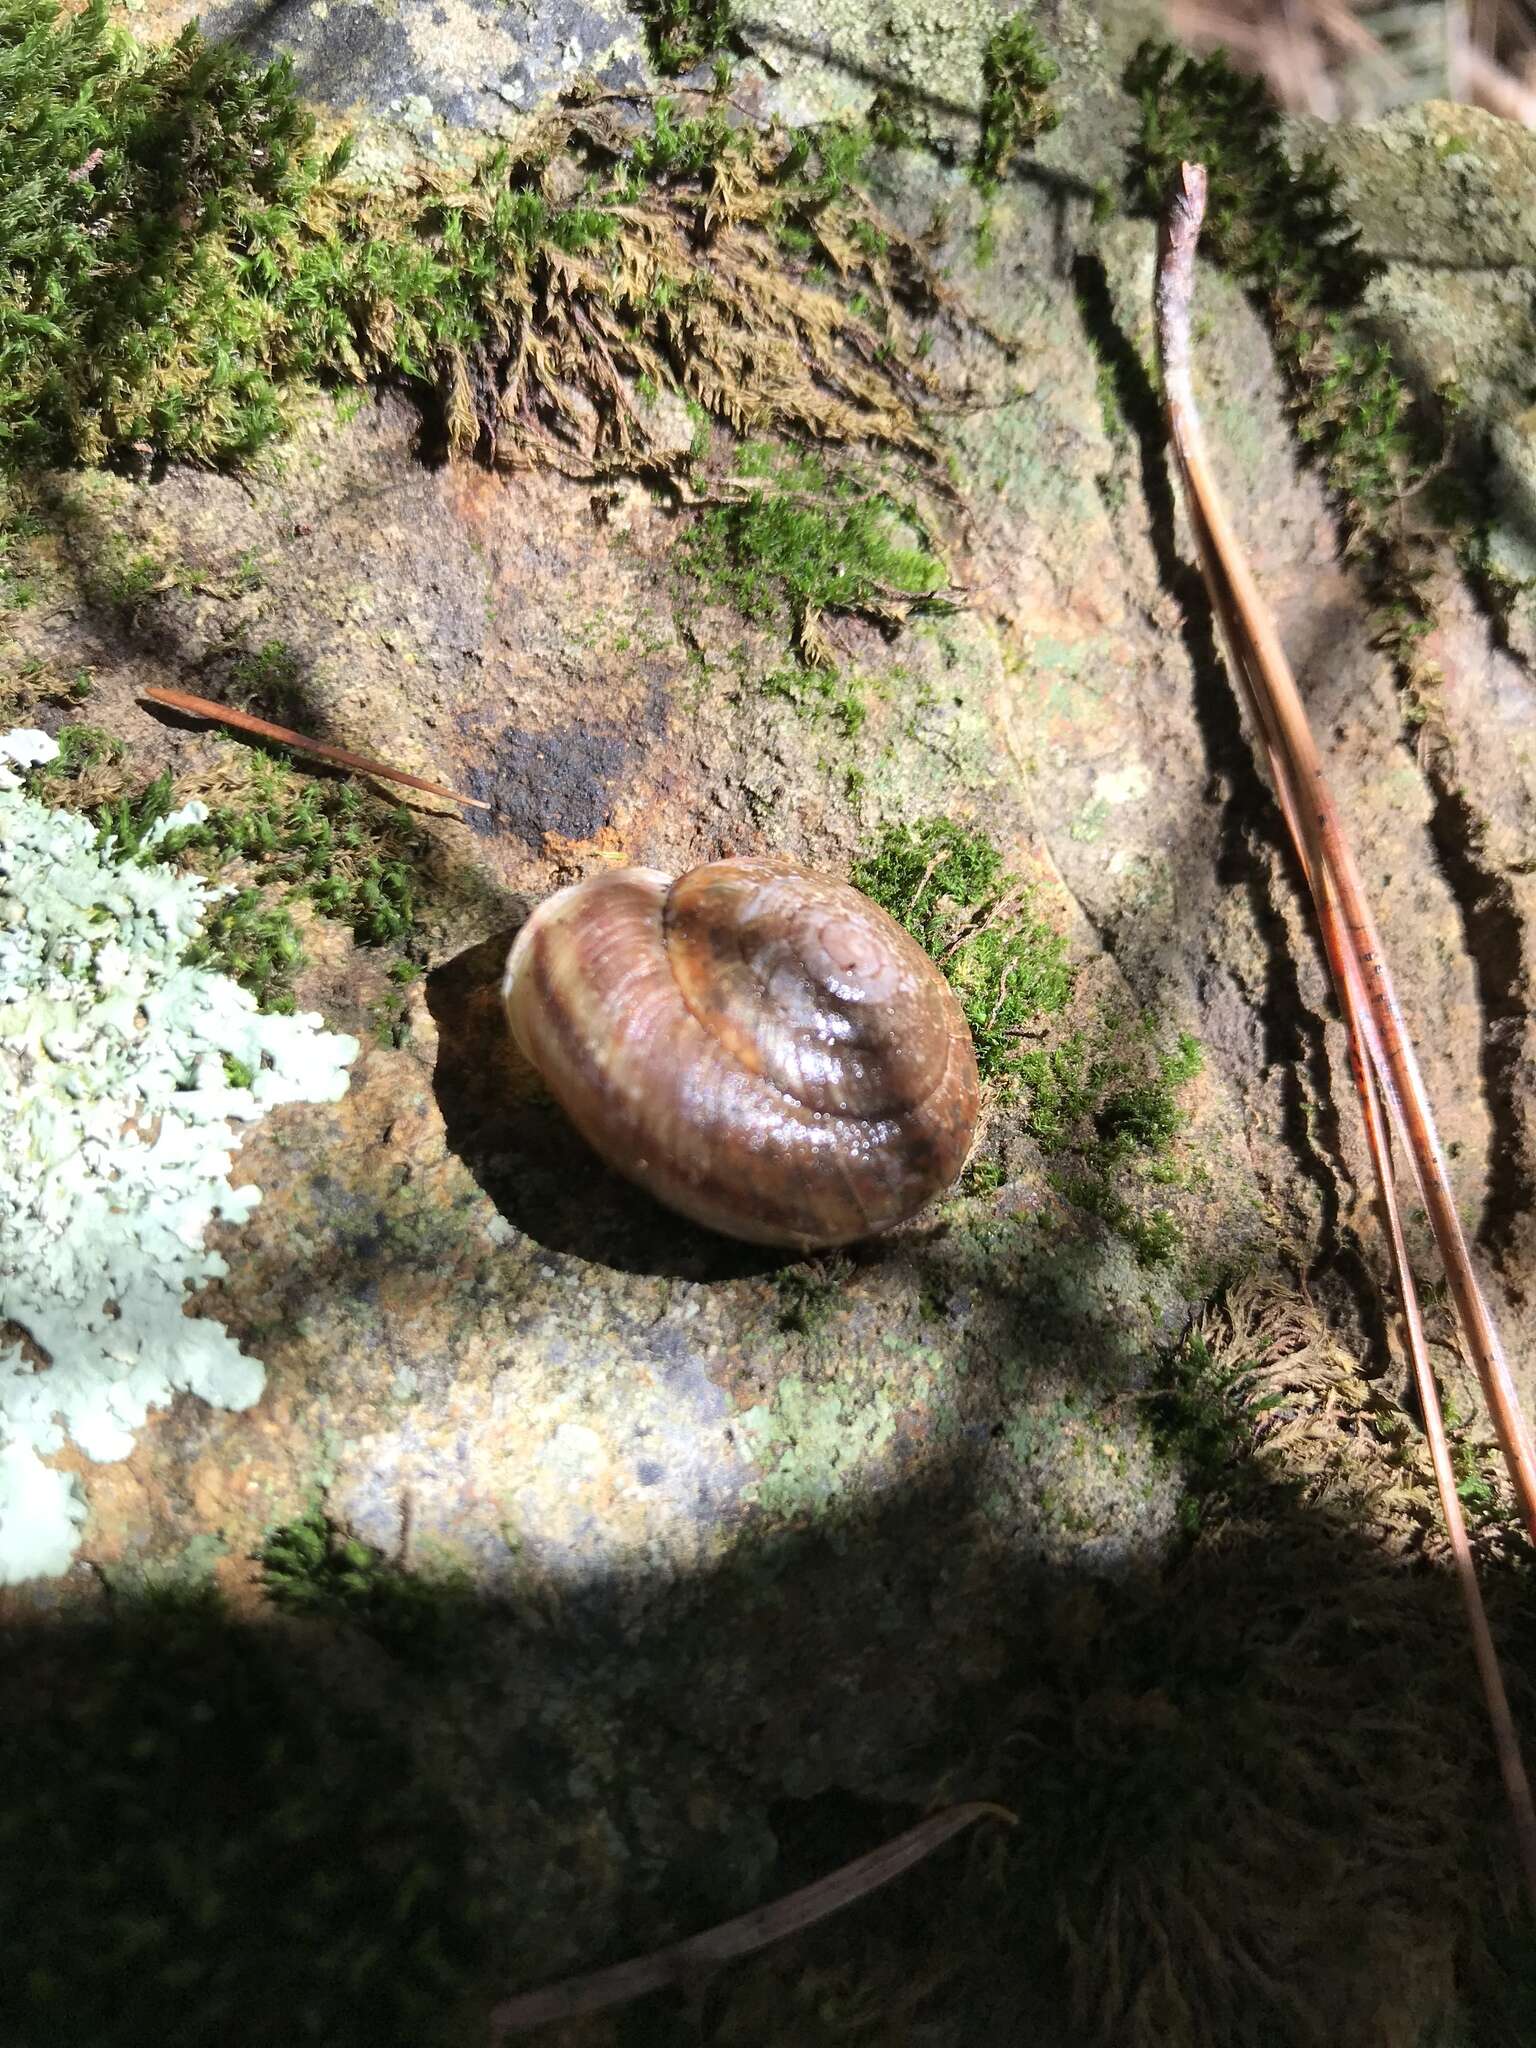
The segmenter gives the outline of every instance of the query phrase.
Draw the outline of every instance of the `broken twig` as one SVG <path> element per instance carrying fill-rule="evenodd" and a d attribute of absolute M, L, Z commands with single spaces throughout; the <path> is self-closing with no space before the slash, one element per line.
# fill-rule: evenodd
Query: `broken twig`
<path fill-rule="evenodd" d="M 622 2004 L 708 1968 L 752 1953 L 819 1921 L 896 1878 L 972 1823 L 988 1817 L 1014 1824 L 1017 1816 L 990 1802 L 970 1802 L 938 1812 L 877 1849 L 823 1878 L 778 1900 L 655 1953 L 557 1983 L 503 2002 L 491 2012 L 491 2040 L 496 2043 L 556 2020 L 573 2018 Z"/>
<path fill-rule="evenodd" d="M 1278 634 L 1218 494 L 1207 456 L 1190 373 L 1190 322 L 1195 254 L 1206 198 L 1206 169 L 1186 163 L 1175 179 L 1162 222 L 1156 282 L 1156 311 L 1169 434 L 1185 493 L 1202 569 L 1233 673 L 1258 731 L 1282 811 L 1316 907 L 1326 955 L 1344 1021 L 1399 1292 L 1405 1331 L 1441 1502 L 1527 1884 L 1536 1905 L 1536 1811 L 1472 1559 L 1401 1222 L 1383 1097 L 1408 1151 L 1522 1511 L 1536 1535 L 1536 1468 L 1528 1430 L 1457 1216 L 1430 1107 L 1348 841 Z"/>
<path fill-rule="evenodd" d="M 307 737 L 292 730 L 196 695 L 162 687 L 149 687 L 140 692 L 141 699 L 276 742 L 358 774 L 367 774 L 405 785 L 476 809 L 489 810 L 490 804 L 392 766 Z"/>

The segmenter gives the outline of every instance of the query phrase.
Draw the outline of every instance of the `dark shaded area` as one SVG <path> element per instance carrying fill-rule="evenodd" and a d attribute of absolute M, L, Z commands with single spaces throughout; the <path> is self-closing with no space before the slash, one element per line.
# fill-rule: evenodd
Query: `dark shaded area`
<path fill-rule="evenodd" d="M 1404 1571 L 1288 1488 L 1238 1480 L 1170 1563 L 1114 1580 L 1035 1567 L 991 1539 L 979 1452 L 959 1451 L 877 1509 L 741 1542 L 724 1567 L 691 1583 L 571 1585 L 557 1605 L 443 1589 L 439 1626 L 398 1631 L 341 1598 L 297 1624 L 235 1622 L 204 1596 L 118 1589 L 101 1614 L 67 1608 L 6 1630 L 0 1706 L 0 2026 L 15 2048 L 86 2039 L 96 2048 L 474 2042 L 489 1997 L 637 1952 L 779 1895 L 900 1831 L 932 1803 L 995 1797 L 1020 1816 L 1016 1831 L 985 1828 L 819 1931 L 772 1953 L 561 2041 L 829 2048 L 861 2013 L 873 2040 L 961 2048 L 980 2040 L 1145 2044 L 1191 2040 L 1182 2003 L 1230 2048 L 1410 2039 L 1391 2030 L 1405 1977 L 1422 1987 L 1406 2011 L 1426 2019 L 1438 1990 L 1459 2000 L 1469 2040 L 1522 2040 L 1536 2017 L 1536 1982 L 1495 1899 L 1494 1873 L 1511 1855 L 1452 1586 L 1440 1573 Z M 1506 1647 L 1527 1682 L 1536 1677 L 1531 1609 L 1507 1610 Z M 1432 1929 L 1455 1958 L 1423 1974 Z"/>
<path fill-rule="evenodd" d="M 464 1825 L 393 1719 L 322 1642 L 235 1624 L 209 1596 L 169 1588 L 5 1633 L 0 1721 L 0 2033 L 16 2048 L 52 2048 L 71 2039 L 100 2048 L 307 2041 L 342 2048 L 349 2043 L 462 2041 L 450 2021 L 456 1988 L 483 1955 Z"/>
<path fill-rule="evenodd" d="M 1480 857 L 1484 825 L 1449 772 L 1430 772 L 1436 801 L 1429 825 L 1436 855 L 1461 913 L 1467 951 L 1475 971 L 1484 1027 L 1477 1052 L 1491 1123 L 1486 1163 L 1487 1195 L 1477 1242 L 1495 1256 L 1509 1250 L 1522 1219 L 1536 1207 L 1536 1177 L 1530 1155 L 1530 1082 L 1521 1041 L 1527 1013 L 1523 926 L 1507 876 Z"/>

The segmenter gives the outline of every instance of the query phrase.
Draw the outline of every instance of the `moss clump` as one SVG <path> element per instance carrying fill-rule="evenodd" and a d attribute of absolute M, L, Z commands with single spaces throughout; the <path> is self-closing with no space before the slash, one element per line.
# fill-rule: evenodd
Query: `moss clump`
<path fill-rule="evenodd" d="M 980 133 L 971 176 L 984 191 L 994 191 L 1014 158 L 1057 125 L 1060 117 L 1048 94 L 1061 74 L 1025 14 L 1010 15 L 988 38 L 982 57 L 983 95 L 980 113 Z"/>
<path fill-rule="evenodd" d="M 572 392 L 594 401 L 600 423 L 588 459 L 632 465 L 647 443 L 631 384 L 645 376 L 740 424 L 794 424 L 831 438 L 915 438 L 896 332 L 879 333 L 784 261 L 768 231 L 790 215 L 808 221 L 820 255 L 883 310 L 893 256 L 921 268 L 914 245 L 885 235 L 875 255 L 851 239 L 869 209 L 848 194 L 845 138 L 805 146 L 777 131 L 730 127 L 718 109 L 693 122 L 660 108 L 649 132 L 607 105 L 552 115 L 523 157 L 495 150 L 471 175 L 375 194 L 346 185 L 346 146 L 322 147 L 285 63 L 261 71 L 189 30 L 168 48 L 144 52 L 107 29 L 104 0 L 67 19 L 50 0 L 0 0 L 0 397 L 0 468 L 168 455 L 216 463 L 245 460 L 283 429 L 286 387 L 297 378 L 393 376 L 432 396 L 451 444 L 569 459 L 591 422 Z M 707 213 L 713 261 L 697 263 L 700 214 Z"/>
<path fill-rule="evenodd" d="M 1184 58 L 1167 46 L 1147 44 L 1133 61 L 1126 82 L 1141 104 L 1142 124 L 1133 173 L 1137 198 L 1157 208 L 1180 161 L 1203 161 L 1210 176 L 1204 248 L 1263 298 L 1291 384 L 1301 437 L 1316 449 L 1331 487 L 1356 525 L 1377 531 L 1434 452 L 1425 439 L 1431 424 L 1418 414 L 1385 346 L 1357 334 L 1351 324 L 1376 269 L 1358 250 L 1358 232 L 1339 201 L 1339 176 L 1317 151 L 1306 152 L 1294 166 L 1284 145 L 1279 116 L 1259 81 L 1236 74 L 1223 57 Z"/>
<path fill-rule="evenodd" d="M 9 464 L 93 459 L 142 441 L 171 454 L 249 453 L 271 434 L 276 408 L 270 348 L 281 315 L 271 291 L 281 283 L 280 248 L 287 223 L 327 165 L 304 156 L 312 131 L 283 66 L 258 75 L 238 57 L 188 32 L 166 50 L 145 55 L 108 29 L 105 0 L 69 19 L 48 0 L 5 0 L 0 15 L 0 399 L 0 456 Z"/>
<path fill-rule="evenodd" d="M 916 826 L 894 825 L 851 871 L 852 883 L 895 918 L 940 965 L 966 1012 L 983 1078 L 1003 1085 L 1018 1082 L 1024 1074 L 1022 1033 L 1036 1020 L 1061 1012 L 1070 1000 L 1074 981 L 1061 935 L 1029 913 L 1030 891 L 1004 872 L 1001 853 L 985 834 L 940 817 Z"/>
<path fill-rule="evenodd" d="M 304 960 L 302 944 L 291 914 L 283 906 L 269 902 L 257 888 L 245 888 L 214 907 L 187 953 L 188 962 L 222 972 L 248 990 L 263 1010 L 290 1014 L 296 1006 L 292 983 Z"/>
<path fill-rule="evenodd" d="M 178 800 L 169 771 L 137 791 L 95 803 L 96 771 L 121 753 L 118 743 L 86 726 L 62 728 L 59 757 L 29 778 L 38 794 L 90 811 L 104 845 L 110 838 L 121 857 L 176 861 L 213 877 L 237 862 L 257 879 L 212 909 L 189 958 L 227 973 L 250 991 L 265 1010 L 292 1010 L 293 980 L 305 958 L 291 908 L 300 900 L 349 929 L 358 944 L 400 952 L 390 971 L 397 983 L 413 978 L 419 967 L 410 957 L 419 916 L 418 877 L 429 843 L 413 815 L 344 781 L 308 781 L 277 761 L 256 757 L 241 795 L 211 809 L 204 820 L 163 829 Z M 392 1034 L 399 1029 L 398 1005 L 388 1022 Z"/>
<path fill-rule="evenodd" d="M 775 1286 L 779 1301 L 777 1326 L 780 1330 L 809 1336 L 820 1333 L 829 1323 L 853 1269 L 850 1260 L 835 1256 L 820 1261 L 786 1268 L 776 1277 Z"/>
<path fill-rule="evenodd" d="M 122 742 L 102 729 L 79 723 L 70 723 L 61 727 L 55 736 L 58 751 L 54 759 L 31 770 L 31 777 L 43 786 L 57 780 L 75 781 L 92 769 L 120 760 L 124 751 Z"/>
<path fill-rule="evenodd" d="M 259 1555 L 267 1596 L 284 1612 L 345 1622 L 365 1630 L 406 1662 L 438 1664 L 464 1646 L 472 1594 L 468 1581 L 460 1574 L 429 1576 L 400 1568 L 367 1544 L 341 1532 L 319 1508 L 270 1532 Z"/>
<path fill-rule="evenodd" d="M 735 10 L 732 0 L 643 0 L 638 10 L 645 24 L 648 46 L 657 68 L 665 74 L 675 75 L 689 70 L 729 46 L 735 33 Z"/>
<path fill-rule="evenodd" d="M 292 1640 L 228 1620 L 211 1595 L 177 1588 L 138 1601 L 115 1600 L 108 1619 L 58 1617 L 10 1631 L 2 1647 L 13 1678 L 0 1705 L 0 1978 L 7 2039 L 17 2043 L 88 2041 L 96 2048 L 206 2048 L 211 2041 L 291 2041 L 354 2048 L 385 2041 L 443 2045 L 466 2036 L 465 1996 L 484 1963 L 467 1839 L 449 1801 L 385 1716 L 340 1700 Z"/>
<path fill-rule="evenodd" d="M 857 681 L 834 669 L 822 667 L 811 669 L 798 668 L 778 669 L 763 678 L 760 688 L 764 694 L 790 703 L 800 715 L 813 721 L 830 723 L 845 739 L 854 739 L 862 729 L 867 716 L 867 705 Z"/>
<path fill-rule="evenodd" d="M 294 726 L 302 722 L 308 710 L 303 684 L 303 663 L 297 652 L 281 639 L 271 638 L 255 649 L 238 654 L 231 665 L 229 699 L 236 707 L 254 712 L 272 722 Z"/>
<path fill-rule="evenodd" d="M 629 152 L 630 198 L 638 198 L 646 185 L 665 180 L 700 179 L 732 154 L 741 154 L 747 140 L 745 132 L 734 127 L 722 111 L 715 107 L 696 117 L 680 116 L 676 101 L 663 95 L 654 102 L 651 129 L 638 134 Z"/>
<path fill-rule="evenodd" d="M 829 616 L 850 614 L 892 623 L 918 612 L 948 608 L 940 593 L 947 579 L 942 564 L 925 546 L 904 540 L 898 524 L 905 508 L 850 476 L 834 476 L 820 462 L 807 458 L 776 470 L 768 482 L 739 501 L 712 507 L 701 515 L 682 548 L 683 565 L 713 594 L 732 603 L 750 619 L 789 627 L 805 664 L 829 664 L 832 655 L 821 623 Z M 754 474 L 758 445 L 749 443 L 741 458 Z"/>
<path fill-rule="evenodd" d="M 0 680 L 0 716 L 12 724 L 30 721 L 40 706 L 47 705 L 74 711 L 89 698 L 93 689 L 93 673 L 84 667 L 67 674 L 45 656 L 36 655 L 15 662 L 8 676 Z M 19 717 L 24 709 L 28 717 Z"/>
<path fill-rule="evenodd" d="M 1326 1490 L 1345 1479 L 1355 1491 L 1367 1486 L 1370 1517 L 1393 1548 L 1442 1552 L 1445 1542 L 1433 1469 L 1422 1429 L 1404 1409 L 1391 1382 L 1369 1375 L 1329 1333 L 1315 1310 L 1297 1300 L 1282 1312 L 1276 1288 L 1249 1283 L 1236 1288 L 1162 1364 L 1147 1412 L 1161 1454 L 1179 1465 L 1185 1488 L 1183 1520 L 1191 1531 L 1211 1519 L 1241 1514 L 1252 1499 L 1287 1474 L 1304 1476 Z M 1523 1554 L 1525 1547 L 1495 1443 L 1459 1406 L 1456 1387 L 1446 1386 L 1442 1397 L 1459 1489 L 1489 1550 Z"/>
<path fill-rule="evenodd" d="M 865 178 L 874 138 L 867 126 L 847 121 L 832 121 L 796 131 L 776 175 L 788 205 L 798 211 L 810 211 L 850 201 Z M 883 254 L 890 238 L 863 217 L 849 224 L 853 239 L 869 254 Z"/>
<path fill-rule="evenodd" d="M 940 965 L 966 1012 L 981 1073 L 1003 1100 L 1021 1104 L 1025 1126 L 1044 1151 L 1061 1159 L 1061 1191 L 1126 1237 L 1145 1264 L 1169 1261 L 1180 1242 L 1176 1222 L 1166 1210 L 1138 1198 L 1141 1187 L 1179 1177 L 1169 1157 L 1185 1118 L 1177 1094 L 1203 1066 L 1199 1047 L 1186 1033 L 1164 1050 L 1154 1020 L 1104 1015 L 1091 1034 L 1079 1029 L 1040 1044 L 1072 1000 L 1074 980 L 1062 936 L 1030 913 L 1030 890 L 1005 872 L 1001 853 L 985 834 L 936 818 L 918 826 L 893 826 L 851 872 L 853 883 L 896 918 Z M 983 1192 L 1001 1181 L 980 1166 L 969 1191 Z"/>
<path fill-rule="evenodd" d="M 1137 1190 L 1181 1177 L 1169 1156 L 1187 1119 L 1177 1095 L 1204 1067 L 1200 1047 L 1188 1033 L 1179 1034 L 1171 1049 L 1162 1049 L 1155 1021 L 1107 1015 L 1092 1034 L 1076 1031 L 1056 1046 L 1029 1048 L 1019 1062 L 1029 1098 L 1031 1130 L 1047 1153 L 1062 1157 L 1061 1190 L 1074 1202 L 1126 1237 L 1144 1265 L 1164 1264 L 1173 1259 L 1182 1237 L 1174 1218 L 1165 1208 L 1132 1198 Z"/>
<path fill-rule="evenodd" d="M 1185 1120 L 1176 1100 L 1177 1090 L 1198 1076 L 1205 1064 L 1199 1046 L 1189 1033 L 1181 1033 L 1172 1052 L 1151 1054 L 1152 1071 L 1136 1075 L 1134 1057 L 1103 1055 L 1097 1067 L 1104 1090 L 1093 1112 L 1098 1141 L 1111 1159 L 1167 1152 Z M 1139 1036 L 1145 1041 L 1150 1032 L 1144 1027 Z"/>

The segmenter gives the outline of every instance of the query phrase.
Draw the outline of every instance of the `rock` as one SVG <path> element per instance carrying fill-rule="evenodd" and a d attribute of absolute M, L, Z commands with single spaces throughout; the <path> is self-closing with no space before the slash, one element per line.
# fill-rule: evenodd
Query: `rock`
<path fill-rule="evenodd" d="M 249 1615 L 266 1613 L 253 1558 L 272 1529 L 311 1514 L 469 1600 L 475 1639 L 430 1686 L 344 1647 L 326 1683 L 384 1701 L 465 1817 L 518 1981 L 533 1981 L 693 1929 L 808 1875 L 788 1852 L 809 1801 L 845 1802 L 849 1840 L 963 1782 L 1033 1619 L 1161 1564 L 1180 1524 L 1181 1478 L 1160 1450 L 1145 1398 L 1163 1360 L 1216 1282 L 1252 1267 L 1317 1266 L 1337 1314 L 1378 1335 L 1382 1267 L 1344 1050 L 1298 880 L 1224 675 L 1159 435 L 1150 361 L 1151 224 L 1094 217 L 1095 185 L 1118 181 L 1135 116 L 1109 68 L 1127 33 L 1064 4 L 1041 16 L 1064 64 L 1062 126 L 985 202 L 955 165 L 912 150 L 881 167 L 882 196 L 915 233 L 937 224 L 940 260 L 967 311 L 934 358 L 963 400 L 943 429 L 960 502 L 944 535 L 964 609 L 891 634 L 840 622 L 839 664 L 870 681 L 865 727 L 848 738 L 757 687 L 772 637 L 681 574 L 676 509 L 659 494 L 418 459 L 415 414 L 393 393 L 344 420 L 317 409 L 277 472 L 95 482 L 76 549 L 115 533 L 221 583 L 249 556 L 265 564 L 260 593 L 206 602 L 175 588 L 132 620 L 92 600 L 83 574 L 55 608 L 12 621 L 16 654 L 95 670 L 91 716 L 129 741 L 131 765 L 194 784 L 226 758 L 210 737 L 150 719 L 134 693 L 217 660 L 230 628 L 295 649 L 316 728 L 485 797 L 490 814 L 426 818 L 430 968 L 403 1045 L 366 1044 L 343 1102 L 277 1111 L 236 1160 L 265 1199 L 216 1242 L 230 1269 L 199 1300 L 267 1370 L 267 1396 L 242 1415 L 176 1402 L 88 1497 L 84 1553 L 108 1579 L 196 1566 Z M 1073 950 L 1084 1020 L 1146 1012 L 1207 1048 L 1181 1152 L 1180 1261 L 1144 1264 L 1123 1232 L 1074 1203 L 1014 1109 L 995 1109 L 1002 1183 L 805 1275 L 826 1313 L 797 1328 L 783 1263 L 665 1215 L 590 1159 L 508 1046 L 496 986 L 507 944 L 530 903 L 573 875 L 631 860 L 675 870 L 732 851 L 778 850 L 841 873 L 883 824 L 939 814 L 983 825 Z M 1454 579 L 1440 626 L 1455 780 L 1417 758 L 1353 565 L 1342 555 L 1317 476 L 1299 460 L 1266 331 L 1240 290 L 1203 274 L 1199 379 L 1222 479 L 1323 737 L 1528 1392 L 1536 1318 L 1530 949 L 1536 710 L 1518 606 L 1505 643 Z M 1431 383 L 1455 375 L 1494 439 L 1492 563 L 1522 587 L 1533 571 L 1518 513 L 1531 475 L 1529 230 L 1536 144 L 1466 110 L 1428 107 L 1328 141 L 1386 266 L 1379 317 Z M 373 114 L 381 153 L 439 123 L 448 155 L 561 90 L 578 64 L 619 82 L 640 74 L 641 26 L 615 6 L 562 0 L 540 7 L 219 9 L 208 28 L 293 53 L 316 98 Z M 874 75 L 919 87 L 948 156 L 968 154 L 988 12 L 795 5 L 758 33 L 739 90 L 796 120 L 867 110 Z M 300 992 L 336 1029 L 367 1037 L 379 970 L 332 934 Z M 654 401 L 680 452 L 694 426 L 675 398 Z M 1405 165 L 1412 167 L 1412 234 L 1398 226 Z"/>

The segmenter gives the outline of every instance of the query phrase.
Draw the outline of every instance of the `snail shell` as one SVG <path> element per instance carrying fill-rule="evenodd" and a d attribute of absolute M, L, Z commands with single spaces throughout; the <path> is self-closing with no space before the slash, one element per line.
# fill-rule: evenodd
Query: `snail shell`
<path fill-rule="evenodd" d="M 555 893 L 525 923 L 510 952 L 502 988 L 513 1036 L 580 1132 L 606 1162 L 694 1221 L 736 1238 L 807 1249 L 846 1243 L 903 1221 L 956 1178 L 972 1141 L 980 1097 L 977 1068 L 966 1019 L 940 971 L 893 919 L 857 891 L 774 858 L 706 863 L 675 880 L 651 868 L 606 872 Z"/>

